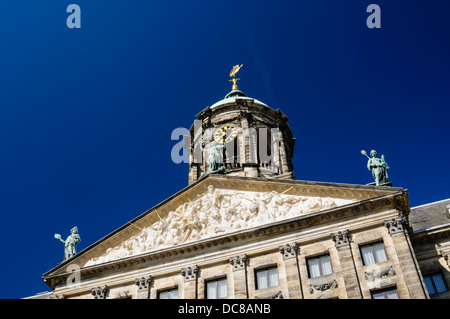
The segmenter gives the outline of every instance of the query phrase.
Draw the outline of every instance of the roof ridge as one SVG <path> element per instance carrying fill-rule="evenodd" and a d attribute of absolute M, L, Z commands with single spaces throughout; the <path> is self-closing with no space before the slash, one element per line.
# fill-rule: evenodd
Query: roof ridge
<path fill-rule="evenodd" d="M 425 206 L 426 206 L 439 203 L 446 201 L 450 201 L 450 198 L 446 198 L 448 199 L 445 199 L 429 203 L 424 204 L 417 206 L 411 207 L 411 210 Z"/>

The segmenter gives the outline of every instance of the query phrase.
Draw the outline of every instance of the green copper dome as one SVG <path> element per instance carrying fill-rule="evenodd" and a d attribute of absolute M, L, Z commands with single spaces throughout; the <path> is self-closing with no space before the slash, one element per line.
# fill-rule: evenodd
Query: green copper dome
<path fill-rule="evenodd" d="M 224 98 L 225 99 L 232 97 L 238 96 L 247 97 L 247 95 L 241 91 L 239 90 L 233 90 L 227 94 Z"/>
<path fill-rule="evenodd" d="M 227 94 L 224 98 L 224 99 L 217 102 L 210 106 L 211 109 L 214 109 L 220 106 L 230 103 L 234 103 L 238 98 L 243 99 L 253 100 L 254 103 L 262 105 L 268 107 L 266 104 L 256 99 L 251 98 L 246 95 L 246 94 L 239 90 L 233 90 Z"/>

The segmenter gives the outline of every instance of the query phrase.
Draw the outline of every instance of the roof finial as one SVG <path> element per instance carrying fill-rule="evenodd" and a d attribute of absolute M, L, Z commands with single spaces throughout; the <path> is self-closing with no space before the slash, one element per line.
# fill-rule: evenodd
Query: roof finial
<path fill-rule="evenodd" d="M 230 77 L 232 77 L 232 79 L 228 81 L 231 82 L 233 82 L 232 90 L 238 90 L 237 81 L 241 79 L 238 78 L 237 80 L 235 77 L 236 74 L 240 69 L 243 65 L 241 63 L 240 67 L 239 65 L 235 65 L 231 71 L 230 73 Z"/>

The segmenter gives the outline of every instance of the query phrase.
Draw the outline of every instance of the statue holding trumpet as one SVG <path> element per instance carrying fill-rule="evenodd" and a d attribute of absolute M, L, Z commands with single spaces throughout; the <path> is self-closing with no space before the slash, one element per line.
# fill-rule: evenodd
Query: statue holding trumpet
<path fill-rule="evenodd" d="M 389 179 L 387 172 L 390 168 L 386 163 L 384 154 L 379 158 L 377 158 L 377 153 L 375 150 L 371 150 L 370 154 L 370 158 L 365 150 L 361 150 L 361 154 L 365 155 L 368 159 L 367 166 L 368 170 L 370 170 L 375 181 L 375 186 L 393 186 Z"/>

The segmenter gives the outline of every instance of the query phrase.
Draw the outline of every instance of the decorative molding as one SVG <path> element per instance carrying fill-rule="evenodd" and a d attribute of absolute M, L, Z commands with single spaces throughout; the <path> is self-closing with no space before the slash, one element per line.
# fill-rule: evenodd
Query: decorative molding
<path fill-rule="evenodd" d="M 299 249 L 297 243 L 295 242 L 291 243 L 288 243 L 284 245 L 280 245 L 279 248 L 279 250 L 282 255 L 284 260 L 296 257 Z"/>
<path fill-rule="evenodd" d="M 135 283 L 138 287 L 138 290 L 141 291 L 147 290 L 150 286 L 153 280 L 151 275 L 150 275 L 146 277 L 137 278 L 135 279 Z"/>
<path fill-rule="evenodd" d="M 447 266 L 450 266 L 450 250 L 446 250 L 444 251 L 440 251 L 440 255 L 444 258 L 447 264 Z"/>
<path fill-rule="evenodd" d="M 338 284 L 336 280 L 334 279 L 331 281 L 320 284 L 310 284 L 310 288 L 309 290 L 310 294 L 312 294 L 317 291 L 324 291 L 333 288 L 338 288 Z"/>
<path fill-rule="evenodd" d="M 129 290 L 126 290 L 122 291 L 118 291 L 120 292 L 116 293 L 116 297 L 114 298 L 119 299 L 126 299 L 131 298 L 131 294 L 130 296 Z"/>
<path fill-rule="evenodd" d="M 374 269 L 370 272 L 364 272 L 364 276 L 366 281 L 373 281 L 377 279 L 381 279 L 381 278 L 394 276 L 397 274 L 396 273 L 392 266 L 389 266 L 389 267 L 379 270 L 378 271 Z"/>
<path fill-rule="evenodd" d="M 388 228 L 388 231 L 391 236 L 396 234 L 403 233 L 403 235 L 407 227 L 407 222 L 405 217 L 401 214 L 399 214 L 399 216 L 384 221 L 385 226 Z"/>
<path fill-rule="evenodd" d="M 233 257 L 229 259 L 230 264 L 233 266 L 233 271 L 235 271 L 245 269 L 249 262 L 249 259 L 247 255 L 246 254 L 238 256 L 234 257 Z"/>
<path fill-rule="evenodd" d="M 343 231 L 339 231 L 336 233 L 331 233 L 331 237 L 334 242 L 335 242 L 336 248 L 345 247 L 350 245 L 352 239 L 352 235 L 350 233 L 348 229 Z"/>
<path fill-rule="evenodd" d="M 395 196 L 393 201 L 395 206 L 401 213 L 406 215 L 409 214 L 410 209 L 409 207 L 409 203 L 407 191 L 402 191 L 402 194 L 397 195 Z"/>
<path fill-rule="evenodd" d="M 185 282 L 192 281 L 196 280 L 198 276 L 199 270 L 199 268 L 196 264 L 195 266 L 191 266 L 184 268 L 181 269 L 181 274 L 184 278 Z"/>
<path fill-rule="evenodd" d="M 450 227 L 445 227 L 447 228 L 440 229 L 438 230 L 434 229 L 417 232 L 413 233 L 411 236 L 411 238 L 413 245 L 421 245 L 434 244 L 439 241 L 445 240 L 449 240 L 450 236 Z"/>
<path fill-rule="evenodd" d="M 94 299 L 106 299 L 107 296 L 109 292 L 109 287 L 105 285 L 101 287 L 92 288 L 91 293 L 94 297 Z"/>
<path fill-rule="evenodd" d="M 255 299 L 283 299 L 282 292 L 280 291 L 276 293 L 265 297 L 261 297 L 255 296 Z"/>

